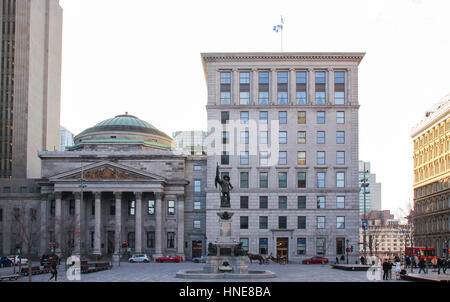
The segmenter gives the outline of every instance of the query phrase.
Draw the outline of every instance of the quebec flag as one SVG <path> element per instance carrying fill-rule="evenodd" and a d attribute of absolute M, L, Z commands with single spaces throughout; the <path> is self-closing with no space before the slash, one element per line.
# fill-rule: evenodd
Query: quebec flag
<path fill-rule="evenodd" d="M 284 20 L 283 22 L 283 17 L 281 17 L 281 24 L 280 24 L 273 26 L 273 30 L 276 32 L 280 32 L 278 31 L 283 29 Z"/>

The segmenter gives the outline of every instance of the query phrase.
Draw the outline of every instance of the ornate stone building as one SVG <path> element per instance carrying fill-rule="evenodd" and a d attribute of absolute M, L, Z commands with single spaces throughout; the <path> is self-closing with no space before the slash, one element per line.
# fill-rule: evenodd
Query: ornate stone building
<path fill-rule="evenodd" d="M 53 151 L 43 151 L 38 153 L 42 163 L 42 178 L 37 181 L 40 189 L 40 198 L 27 206 L 35 207 L 38 212 L 38 228 L 39 253 L 49 252 L 49 242 L 56 242 L 56 253 L 65 256 L 74 254 L 103 256 L 114 255 L 115 260 L 121 252 L 121 243 L 127 241 L 133 252 L 138 253 L 146 252 L 156 257 L 163 255 L 174 254 L 187 258 L 203 253 L 205 246 L 205 198 L 203 189 L 206 160 L 205 156 L 192 156 L 171 152 L 172 139 L 148 123 L 126 113 L 104 121 L 84 131 L 75 137 L 75 144 L 65 152 Z M 3 247 L 4 253 L 13 253 L 17 240 Z M 2 236 L 9 242 L 16 234 L 5 229 Z M 3 210 L 11 213 L 14 203 Z"/>
<path fill-rule="evenodd" d="M 450 189 L 449 185 L 450 177 L 450 94 L 445 97 L 429 111 L 426 114 L 425 119 L 413 128 L 411 135 L 414 145 L 414 214 L 413 218 L 414 228 L 414 245 L 424 247 L 435 247 L 438 256 L 445 256 L 444 249 L 449 249 L 450 225 Z"/>

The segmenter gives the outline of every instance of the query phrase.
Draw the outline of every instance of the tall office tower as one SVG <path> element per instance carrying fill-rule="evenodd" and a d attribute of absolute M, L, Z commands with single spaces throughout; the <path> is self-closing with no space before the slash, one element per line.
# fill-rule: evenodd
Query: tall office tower
<path fill-rule="evenodd" d="M 358 120 L 358 67 L 365 53 L 203 53 L 202 58 L 208 91 L 207 115 L 208 119 L 207 166 L 207 224 L 206 229 L 208 242 L 214 242 L 220 235 L 217 212 L 226 210 L 234 213 L 232 220 L 232 235 L 248 252 L 279 256 L 288 256 L 289 261 L 297 262 L 315 255 L 322 255 L 333 259 L 338 255 L 346 254 L 345 247 L 354 247 L 349 256 L 352 262 L 358 258 L 359 244 Z M 221 178 L 229 174 L 233 187 L 229 209 L 222 204 L 214 181 L 218 164 Z"/>
<path fill-rule="evenodd" d="M 66 147 L 70 147 L 74 145 L 74 134 L 65 128 L 66 127 L 61 126 L 60 129 L 60 146 L 59 151 L 66 151 Z"/>
<path fill-rule="evenodd" d="M 62 10 L 58 0 L 0 0 L 1 27 L 1 45 L 0 116 L 0 178 L 13 179 L 39 178 L 41 167 L 38 151 L 47 150 L 57 150 L 59 146 L 60 114 L 61 60 L 62 36 Z"/>
<path fill-rule="evenodd" d="M 186 152 L 192 155 L 196 154 L 198 155 L 202 155 L 206 154 L 206 142 L 207 132 L 203 131 L 175 131 L 172 135 L 175 145 L 174 150 Z"/>
<path fill-rule="evenodd" d="M 371 173 L 369 177 L 370 189 L 371 211 L 379 211 L 382 209 L 381 196 L 381 183 L 376 182 L 376 174 L 372 173 Z"/>

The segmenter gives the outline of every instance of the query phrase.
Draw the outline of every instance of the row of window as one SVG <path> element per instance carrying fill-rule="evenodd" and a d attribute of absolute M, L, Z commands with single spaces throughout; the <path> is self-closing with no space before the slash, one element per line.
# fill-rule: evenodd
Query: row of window
<path fill-rule="evenodd" d="M 288 209 L 288 200 L 287 196 L 278 196 L 278 209 Z M 249 209 L 249 196 L 240 196 L 240 209 Z M 268 209 L 268 196 L 259 196 L 259 209 Z M 306 209 L 306 196 L 297 196 L 297 209 Z M 326 196 L 317 196 L 317 209 L 326 208 Z M 341 209 L 345 208 L 345 196 L 336 196 L 336 208 Z"/>
<path fill-rule="evenodd" d="M 316 172 L 316 184 L 315 184 L 317 188 L 326 188 L 326 172 Z M 307 172 L 297 172 L 297 177 L 296 179 L 298 188 L 307 188 L 306 178 L 307 180 Z M 249 188 L 249 172 L 239 172 L 239 178 L 240 188 Z M 269 172 L 259 172 L 259 188 L 268 188 L 269 178 Z M 288 176 L 288 172 L 278 172 L 278 188 L 287 188 Z M 345 172 L 336 172 L 335 177 L 335 184 L 337 188 L 345 188 Z M 230 174 L 227 172 L 222 172 L 222 177 Z"/>
<path fill-rule="evenodd" d="M 326 249 L 329 244 L 326 238 L 322 237 L 316 237 L 315 240 L 315 255 L 326 255 Z M 307 247 L 307 237 L 297 237 L 296 240 L 296 251 L 297 255 L 306 255 Z M 258 238 L 258 248 L 259 254 L 265 255 L 269 254 L 268 244 L 269 240 L 268 238 Z M 337 237 L 336 240 L 336 254 L 338 255 L 345 254 L 345 238 Z M 240 242 L 242 243 L 242 246 L 245 251 L 249 251 L 249 238 L 240 238 Z"/>
<path fill-rule="evenodd" d="M 266 166 L 269 164 L 269 160 L 270 156 L 268 151 L 259 151 L 259 166 Z M 326 165 L 326 151 L 316 151 L 316 165 Z M 279 165 L 288 165 L 288 156 L 287 151 L 279 151 L 278 157 L 278 161 L 277 161 Z M 306 165 L 307 163 L 306 151 L 297 151 L 297 165 Z M 240 165 L 249 165 L 249 151 L 241 151 L 239 161 Z M 345 165 L 345 151 L 336 151 L 336 161 L 335 161 L 337 165 Z M 221 165 L 229 165 L 229 154 L 223 150 L 221 158 Z"/>
<path fill-rule="evenodd" d="M 258 123 L 263 124 L 268 124 L 269 118 L 269 111 L 259 111 Z M 326 111 L 316 111 L 316 124 L 326 124 Z M 287 111 L 278 111 L 278 120 L 280 124 L 288 124 L 288 116 Z M 306 115 L 306 111 L 297 111 L 297 124 L 307 124 Z M 248 124 L 249 120 L 249 111 L 240 111 L 239 119 L 241 124 Z M 345 124 L 345 111 L 336 111 L 336 124 Z M 230 118 L 230 111 L 221 111 L 221 123 L 226 125 Z"/>
<path fill-rule="evenodd" d="M 287 229 L 288 223 L 288 216 L 278 216 L 278 229 Z M 268 225 L 269 217 L 267 216 L 259 216 L 259 229 L 268 229 Z M 297 229 L 307 229 L 306 222 L 306 216 L 297 216 Z M 240 229 L 249 229 L 249 216 L 240 216 Z M 325 216 L 316 216 L 316 229 L 325 229 Z M 336 216 L 336 229 L 345 229 L 345 216 Z"/>
<path fill-rule="evenodd" d="M 289 103 L 289 94 L 288 90 L 289 80 L 288 71 L 277 71 L 276 98 L 276 103 L 280 105 L 285 105 Z M 257 72 L 258 80 L 257 98 L 256 103 L 261 105 L 265 105 L 269 104 L 270 98 L 270 83 L 268 71 L 261 71 Z M 306 71 L 297 71 L 295 74 L 295 103 L 300 105 L 303 104 L 311 103 L 307 98 L 307 76 Z M 229 105 L 232 103 L 232 77 L 231 72 L 220 72 L 220 104 Z M 320 105 L 326 104 L 326 87 L 327 79 L 325 71 L 315 71 L 315 83 L 314 88 L 315 104 Z M 239 74 L 239 105 L 250 105 L 250 72 L 242 70 Z M 345 71 L 334 71 L 334 104 L 342 105 L 345 104 Z"/>

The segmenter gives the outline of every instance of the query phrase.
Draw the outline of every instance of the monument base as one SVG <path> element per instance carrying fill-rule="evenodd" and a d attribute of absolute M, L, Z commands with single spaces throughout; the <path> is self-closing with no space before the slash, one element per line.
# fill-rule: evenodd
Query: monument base
<path fill-rule="evenodd" d="M 208 273 L 217 273 L 228 272 L 234 274 L 248 274 L 248 267 L 245 262 L 247 257 L 243 256 L 235 257 L 237 256 L 207 256 L 206 259 L 206 263 L 203 268 L 203 272 Z"/>

